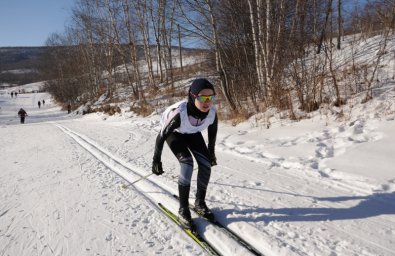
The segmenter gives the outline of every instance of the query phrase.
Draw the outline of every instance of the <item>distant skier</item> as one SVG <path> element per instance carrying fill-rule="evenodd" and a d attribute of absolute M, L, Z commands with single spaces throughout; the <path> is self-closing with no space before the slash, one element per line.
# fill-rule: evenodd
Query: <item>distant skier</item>
<path fill-rule="evenodd" d="M 71 112 L 71 104 L 69 103 L 67 107 L 68 113 L 69 115 Z"/>
<path fill-rule="evenodd" d="M 207 80 L 201 78 L 193 81 L 189 89 L 188 97 L 188 101 L 181 101 L 167 108 L 162 115 L 161 121 L 162 127 L 157 137 L 152 167 L 152 172 L 157 175 L 163 174 L 161 158 L 164 142 L 166 141 L 173 153 L 179 161 L 181 169 L 178 181 L 179 198 L 180 202 L 179 213 L 179 220 L 182 224 L 184 228 L 192 229 L 194 228 L 188 203 L 193 166 L 193 162 L 192 153 L 198 164 L 197 189 L 195 204 L 195 210 L 200 215 L 210 219 L 214 219 L 214 215 L 211 210 L 207 207 L 205 200 L 207 187 L 209 182 L 211 171 L 211 167 L 217 164 L 215 154 L 215 144 L 218 126 L 218 120 L 215 107 L 213 103 L 215 96 L 214 86 Z M 208 128 L 208 145 L 207 147 L 201 132 L 201 131 Z"/>
<path fill-rule="evenodd" d="M 20 123 L 23 124 L 24 124 L 25 119 L 25 115 L 26 117 L 27 115 L 26 111 L 22 108 L 20 108 L 20 110 L 18 112 L 18 116 L 20 116 Z"/>
<path fill-rule="evenodd" d="M 13 98 L 14 94 L 14 92 L 11 92 L 11 98 Z"/>
<path fill-rule="evenodd" d="M 42 100 L 42 104 L 44 108 L 45 102 L 45 100 Z"/>
<path fill-rule="evenodd" d="M 41 105 L 41 101 L 38 101 L 38 106 L 40 109 Z"/>

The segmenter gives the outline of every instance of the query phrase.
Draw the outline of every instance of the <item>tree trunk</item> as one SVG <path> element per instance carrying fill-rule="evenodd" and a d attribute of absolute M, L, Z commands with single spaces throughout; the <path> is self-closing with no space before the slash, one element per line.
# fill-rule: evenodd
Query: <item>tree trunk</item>
<path fill-rule="evenodd" d="M 337 45 L 337 49 L 340 50 L 341 48 L 341 43 L 342 25 L 341 26 L 342 22 L 341 7 L 342 2 L 340 1 L 342 0 L 338 0 L 338 28 Z"/>
<path fill-rule="evenodd" d="M 261 59 L 261 51 L 259 41 L 259 37 L 258 33 L 259 29 L 255 21 L 257 19 L 257 15 L 254 11 L 254 9 L 258 9 L 257 12 L 260 12 L 259 8 L 257 8 L 261 5 L 259 4 L 260 0 L 257 0 L 257 4 L 253 6 L 252 0 L 248 0 L 250 15 L 251 29 L 253 44 L 255 60 L 255 67 L 258 80 L 258 87 L 263 89 L 264 87 L 263 70 Z"/>
<path fill-rule="evenodd" d="M 226 100 L 233 111 L 237 111 L 236 106 L 233 101 L 229 89 L 229 81 L 228 79 L 226 70 L 224 68 L 222 57 L 220 44 L 219 41 L 217 28 L 216 21 L 213 11 L 213 4 L 211 0 L 206 0 L 210 17 L 212 29 L 213 29 L 213 38 L 215 46 L 216 71 L 217 71 L 220 76 L 221 89 L 223 93 Z"/>
<path fill-rule="evenodd" d="M 328 23 L 330 12 L 331 14 L 332 6 L 332 0 L 329 0 L 328 2 L 326 14 L 325 23 L 323 25 L 320 38 L 318 43 L 317 50 L 316 54 L 320 54 L 320 53 L 325 36 L 326 28 Z"/>

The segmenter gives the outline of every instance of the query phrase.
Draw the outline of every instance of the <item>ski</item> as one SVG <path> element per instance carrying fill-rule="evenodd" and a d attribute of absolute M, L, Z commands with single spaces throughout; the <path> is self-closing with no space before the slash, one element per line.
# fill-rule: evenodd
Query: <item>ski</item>
<path fill-rule="evenodd" d="M 190 237 L 200 246 L 207 252 L 211 255 L 220 255 L 209 243 L 195 231 L 195 232 L 189 229 L 184 228 L 179 221 L 177 215 L 175 214 L 167 208 L 162 204 L 158 203 L 159 208 L 163 211 L 162 212 L 174 222 Z"/>
<path fill-rule="evenodd" d="M 223 225 L 214 218 L 213 220 L 206 218 L 198 214 L 198 215 L 217 227 L 225 233 L 229 235 L 229 236 L 240 244 L 253 254 L 255 255 L 262 256 L 263 254 L 259 252 L 241 237 L 236 233 L 225 226 Z M 195 208 L 191 203 L 190 205 L 190 209 L 194 211 L 196 214 Z M 179 199 L 178 195 L 173 194 L 173 197 L 179 200 Z"/>

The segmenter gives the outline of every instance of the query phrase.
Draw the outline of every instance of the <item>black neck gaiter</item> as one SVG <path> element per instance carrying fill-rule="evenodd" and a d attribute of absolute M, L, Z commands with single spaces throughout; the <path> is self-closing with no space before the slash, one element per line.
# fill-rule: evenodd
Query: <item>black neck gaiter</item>
<path fill-rule="evenodd" d="M 189 95 L 188 99 L 187 108 L 187 112 L 189 116 L 193 116 L 193 117 L 198 119 L 202 119 L 206 118 L 209 112 L 203 112 L 201 111 L 195 106 L 194 101 L 195 100 L 192 95 Z"/>

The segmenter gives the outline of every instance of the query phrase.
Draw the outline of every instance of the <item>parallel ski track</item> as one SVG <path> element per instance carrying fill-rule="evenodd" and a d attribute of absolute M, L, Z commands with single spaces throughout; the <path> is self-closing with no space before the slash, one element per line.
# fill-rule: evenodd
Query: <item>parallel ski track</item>
<path fill-rule="evenodd" d="M 230 229 L 229 229 L 216 220 L 213 221 L 209 220 L 208 220 L 210 223 L 216 226 L 224 232 L 228 234 L 228 236 L 233 237 L 231 238 L 237 241 L 245 247 L 253 254 L 258 256 L 262 254 L 256 250 L 256 249 L 246 242 L 244 240 L 242 237 Z M 196 212 L 196 211 L 193 205 L 190 205 L 190 209 Z M 179 198 L 177 195 L 173 194 L 173 197 L 179 200 Z"/>
<path fill-rule="evenodd" d="M 122 160 L 114 156 L 110 153 L 105 150 L 100 148 L 94 141 L 81 134 L 77 133 L 66 127 L 57 123 L 53 124 L 58 127 L 61 131 L 75 140 L 78 144 L 89 152 L 97 159 L 127 182 L 130 184 L 134 181 L 131 180 L 119 171 L 114 168 L 114 165 L 110 164 L 102 159 L 99 155 L 105 155 L 110 161 L 114 161 L 114 164 L 126 170 L 130 173 L 131 171 L 138 178 L 142 177 L 147 174 L 136 170 L 131 166 Z M 240 241 L 237 240 L 234 231 L 230 230 L 225 226 L 222 227 L 226 230 L 225 233 L 238 244 L 246 249 L 255 255 L 265 255 L 257 252 L 259 251 L 242 237 L 237 235 Z M 173 193 L 164 188 L 160 185 L 146 178 L 146 181 L 159 188 L 171 197 L 172 197 Z M 141 191 L 135 190 L 140 194 L 149 202 L 155 207 L 161 210 L 155 202 Z M 206 241 L 211 245 L 210 241 Z M 229 235 L 233 233 L 233 236 Z"/>
<path fill-rule="evenodd" d="M 186 229 L 181 227 L 181 223 L 179 221 L 177 217 L 173 212 L 166 208 L 163 204 L 159 203 L 158 204 L 158 205 L 165 215 L 169 217 L 172 221 L 182 228 L 182 229 L 185 233 L 189 236 L 197 243 L 207 252 L 211 255 L 220 255 L 211 245 L 207 243 L 208 242 L 197 233 L 190 231 L 192 230 Z"/>

